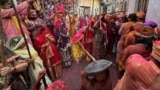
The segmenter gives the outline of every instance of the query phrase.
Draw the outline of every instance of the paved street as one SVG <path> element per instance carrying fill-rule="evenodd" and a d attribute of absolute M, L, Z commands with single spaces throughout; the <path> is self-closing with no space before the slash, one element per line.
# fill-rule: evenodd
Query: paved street
<path fill-rule="evenodd" d="M 72 66 L 68 68 L 66 68 L 64 69 L 62 77 L 60 79 L 64 81 L 65 81 L 66 85 L 67 83 L 68 89 L 69 90 L 80 90 L 81 84 L 81 82 L 80 71 L 84 69 L 84 67 L 88 65 L 91 61 L 89 62 L 83 59 L 80 64 L 78 64 L 73 61 Z M 115 62 L 115 55 L 113 55 L 109 58 L 106 58 L 109 60 L 113 62 L 113 64 L 110 68 L 110 72 L 113 86 L 114 87 L 117 81 L 116 73 Z"/>

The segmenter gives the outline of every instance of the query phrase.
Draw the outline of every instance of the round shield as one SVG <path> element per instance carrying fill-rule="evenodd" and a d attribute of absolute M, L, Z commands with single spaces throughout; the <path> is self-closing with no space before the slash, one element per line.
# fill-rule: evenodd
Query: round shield
<path fill-rule="evenodd" d="M 89 65 L 85 67 L 84 72 L 88 74 L 93 74 L 101 72 L 105 70 L 109 67 L 111 66 L 112 62 L 111 62 L 107 60 L 101 59 L 103 60 L 97 60 L 89 64 Z"/>

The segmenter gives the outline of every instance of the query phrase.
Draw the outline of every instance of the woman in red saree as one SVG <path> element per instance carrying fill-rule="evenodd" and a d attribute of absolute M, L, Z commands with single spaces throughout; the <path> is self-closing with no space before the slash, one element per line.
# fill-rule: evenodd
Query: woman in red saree
<path fill-rule="evenodd" d="M 61 57 L 57 49 L 57 48 L 54 43 L 55 41 L 55 39 L 51 32 L 47 29 L 49 28 L 44 28 L 46 27 L 42 28 L 41 29 L 34 39 L 34 45 L 37 50 L 43 61 L 43 63 L 46 69 L 47 73 L 49 76 L 51 80 L 53 80 L 58 77 L 62 74 L 61 58 Z"/>
<path fill-rule="evenodd" d="M 94 38 L 95 36 L 94 29 L 93 31 L 94 19 L 93 21 L 92 19 L 88 21 L 88 26 L 89 24 L 88 30 L 84 32 L 84 38 L 82 39 L 82 43 L 85 49 L 91 54 L 94 53 L 92 51 Z M 86 59 L 89 61 L 90 61 L 90 59 L 87 55 Z"/>

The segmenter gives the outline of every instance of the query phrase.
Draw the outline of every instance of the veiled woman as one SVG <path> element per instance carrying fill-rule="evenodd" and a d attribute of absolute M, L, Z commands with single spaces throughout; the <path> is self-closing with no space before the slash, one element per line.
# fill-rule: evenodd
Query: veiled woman
<path fill-rule="evenodd" d="M 24 42 L 24 38 L 21 36 L 16 36 L 12 38 L 7 41 L 6 46 L 13 51 L 18 55 L 20 55 L 22 58 L 27 59 L 29 58 L 28 52 L 26 46 Z M 31 81 L 31 85 L 32 85 L 34 84 L 37 79 L 38 81 L 38 76 L 39 72 L 43 70 L 44 69 L 45 69 L 43 65 L 42 59 L 39 57 L 37 52 L 33 47 L 32 45 L 28 44 L 29 45 L 29 49 L 33 58 L 35 59 L 33 65 L 34 63 L 35 68 L 34 69 L 32 65 L 29 66 L 29 76 Z M 51 82 L 48 77 L 45 77 L 47 83 L 50 84 Z M 43 85 L 42 84 L 41 90 L 45 89 L 44 88 Z"/>
<path fill-rule="evenodd" d="M 34 36 L 34 45 L 36 49 L 41 57 L 43 61 L 43 63 L 46 69 L 47 69 L 47 73 L 52 81 L 56 79 L 54 78 L 58 78 L 62 73 L 62 68 L 61 61 L 62 63 L 61 59 L 62 60 L 59 52 L 56 46 L 55 45 L 55 39 L 51 32 L 47 29 L 49 28 L 44 27 L 40 29 L 37 34 L 35 38 Z"/>

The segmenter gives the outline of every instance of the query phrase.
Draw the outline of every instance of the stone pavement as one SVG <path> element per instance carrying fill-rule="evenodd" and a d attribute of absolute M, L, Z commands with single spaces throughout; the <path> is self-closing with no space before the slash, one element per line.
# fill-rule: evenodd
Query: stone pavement
<path fill-rule="evenodd" d="M 93 61 L 91 61 L 89 62 L 83 59 L 84 60 L 80 60 L 82 61 L 78 64 L 77 63 L 73 61 L 72 66 L 67 68 L 64 68 L 63 70 L 63 74 L 61 78 L 59 79 L 62 80 L 67 84 L 68 90 L 80 90 L 81 86 L 81 78 L 80 74 L 81 70 L 83 70 L 85 66 L 86 66 L 91 62 Z M 109 60 L 113 62 L 113 64 L 110 68 L 110 72 L 112 83 L 113 88 L 117 82 L 118 78 L 117 80 L 116 74 L 115 59 L 115 55 L 110 55 L 112 56 L 106 59 Z"/>

